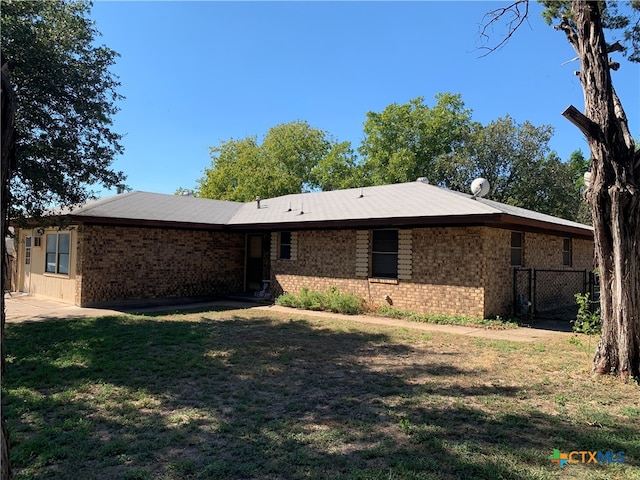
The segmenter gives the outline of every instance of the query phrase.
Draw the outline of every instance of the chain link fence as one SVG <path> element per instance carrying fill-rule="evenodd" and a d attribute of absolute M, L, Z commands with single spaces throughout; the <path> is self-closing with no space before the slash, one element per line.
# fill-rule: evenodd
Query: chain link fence
<path fill-rule="evenodd" d="M 571 320 L 576 318 L 577 308 L 575 294 L 581 294 L 590 293 L 590 300 L 596 301 L 599 296 L 597 279 L 595 275 L 585 270 L 550 270 L 528 269 L 514 269 L 514 295 L 513 300 L 514 314 L 520 317 L 531 317 L 564 320 Z"/>

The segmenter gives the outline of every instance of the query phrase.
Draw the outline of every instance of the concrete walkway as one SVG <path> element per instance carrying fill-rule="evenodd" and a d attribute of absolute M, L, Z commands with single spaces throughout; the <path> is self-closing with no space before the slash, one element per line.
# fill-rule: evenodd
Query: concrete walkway
<path fill-rule="evenodd" d="M 149 314 L 161 312 L 168 312 L 228 308 L 246 308 L 253 305 L 244 302 L 232 300 L 205 300 L 201 298 L 185 299 L 176 299 L 174 304 L 165 300 L 158 302 L 151 301 L 143 303 L 139 302 L 112 306 L 108 308 L 95 308 L 81 307 L 38 296 L 20 293 L 5 294 L 6 322 L 36 321 L 50 319 L 73 318 L 84 318 L 128 314 Z"/>
<path fill-rule="evenodd" d="M 548 339 L 560 336 L 570 336 L 570 332 L 558 331 L 558 324 L 541 322 L 535 328 L 523 327 L 515 329 L 497 330 L 464 326 L 430 324 L 405 320 L 363 315 L 345 315 L 333 313 L 301 310 L 274 305 L 262 306 L 235 300 L 218 300 L 182 299 L 174 304 L 152 303 L 107 308 L 84 308 L 59 302 L 41 297 L 18 293 L 4 295 L 7 322 L 40 321 L 49 319 L 78 318 L 118 315 L 129 313 L 144 314 L 167 312 L 229 308 L 242 308 L 301 317 L 326 318 L 398 328 L 406 328 L 431 332 L 441 332 L 494 340 L 506 340 L 520 342 L 543 342 Z"/>

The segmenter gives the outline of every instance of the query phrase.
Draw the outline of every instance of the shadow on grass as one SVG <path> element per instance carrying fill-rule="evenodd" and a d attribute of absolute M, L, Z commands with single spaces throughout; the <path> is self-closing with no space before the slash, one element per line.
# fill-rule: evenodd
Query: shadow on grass
<path fill-rule="evenodd" d="M 20 478 L 152 478 L 175 479 L 204 478 L 406 479 L 423 478 L 525 479 L 554 478 L 556 473 L 548 458 L 554 448 L 564 449 L 625 451 L 633 466 L 640 456 L 637 426 L 612 425 L 599 430 L 532 409 L 516 409 L 493 415 L 477 405 L 497 401 L 517 402 L 517 387 L 466 383 L 484 372 L 461 368 L 423 347 L 429 362 L 415 363 L 413 347 L 393 342 L 385 333 L 339 332 L 305 322 L 235 317 L 225 320 L 178 321 L 146 318 L 104 317 L 95 319 L 14 324 L 8 326 L 6 345 L 11 364 L 3 383 L 3 409 L 11 424 L 13 460 Z"/>

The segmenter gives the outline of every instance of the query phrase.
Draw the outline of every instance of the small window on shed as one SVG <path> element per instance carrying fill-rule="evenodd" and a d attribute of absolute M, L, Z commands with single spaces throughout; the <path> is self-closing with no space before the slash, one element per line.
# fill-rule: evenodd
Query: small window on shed
<path fill-rule="evenodd" d="M 280 252 L 279 259 L 291 259 L 291 232 L 280 232 Z"/>
<path fill-rule="evenodd" d="M 563 266 L 572 266 L 572 239 L 570 238 L 563 238 L 563 253 L 562 251 L 563 259 Z"/>
<path fill-rule="evenodd" d="M 519 267 L 523 266 L 523 238 L 524 236 L 522 232 L 511 232 L 511 267 Z"/>
<path fill-rule="evenodd" d="M 25 264 L 30 266 L 31 260 L 32 237 L 28 236 L 26 237 L 25 238 Z"/>
<path fill-rule="evenodd" d="M 67 275 L 69 273 L 70 247 L 70 234 L 66 233 L 61 233 L 57 234 L 46 234 L 46 259 L 45 272 L 50 273 L 63 274 Z"/>

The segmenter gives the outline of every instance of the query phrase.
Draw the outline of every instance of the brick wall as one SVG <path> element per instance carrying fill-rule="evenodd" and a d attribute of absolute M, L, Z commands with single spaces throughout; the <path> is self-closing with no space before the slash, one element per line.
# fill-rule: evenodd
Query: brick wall
<path fill-rule="evenodd" d="M 582 270 L 593 270 L 593 242 L 591 241 L 576 239 L 572 239 L 573 257 L 573 261 L 571 266 L 563 266 L 563 236 L 554 236 L 550 235 L 526 232 L 524 235 L 524 268 L 549 269 Z"/>
<path fill-rule="evenodd" d="M 513 271 L 510 265 L 510 253 L 511 231 L 484 227 L 482 231 L 483 240 L 482 253 L 485 262 L 483 280 L 485 287 L 485 299 L 484 316 L 504 315 L 510 313 L 513 295 Z"/>
<path fill-rule="evenodd" d="M 243 291 L 244 278 L 244 249 L 245 235 L 238 233 L 195 231 L 172 229 L 100 226 L 85 225 L 79 228 L 76 298 L 76 304 L 85 305 L 121 300 L 229 294 Z"/>
<path fill-rule="evenodd" d="M 411 274 L 409 279 L 389 280 L 377 280 L 362 276 L 362 251 L 358 258 L 356 245 L 363 245 L 363 233 L 353 230 L 298 232 L 298 252 L 296 260 L 281 260 L 272 255 L 272 280 L 276 296 L 284 291 L 296 293 L 304 286 L 312 290 L 324 290 L 331 286 L 364 298 L 373 306 L 385 304 L 385 295 L 390 298 L 395 308 L 424 313 L 452 314 L 482 317 L 511 314 L 513 287 L 513 270 L 510 266 L 510 251 L 511 231 L 485 227 L 454 227 L 448 228 L 424 228 L 411 230 Z M 593 241 L 573 239 L 573 267 L 562 267 L 562 236 L 546 235 L 526 232 L 524 260 L 526 268 L 581 269 L 591 270 L 593 259 Z"/>
<path fill-rule="evenodd" d="M 510 266 L 510 246 L 511 230 L 485 228 L 483 234 L 485 239 L 484 246 L 484 256 L 486 260 L 485 287 L 485 316 L 512 314 L 513 307 L 513 270 Z M 572 239 L 572 266 L 563 266 L 563 236 L 528 232 L 524 232 L 523 251 L 523 268 L 571 271 L 580 270 L 592 271 L 594 267 L 593 251 L 593 240 Z M 556 291 L 550 292 L 554 295 L 567 298 L 572 302 L 576 287 L 582 284 L 582 275 L 576 274 L 568 274 L 554 287 Z M 542 289 L 538 292 L 542 295 Z"/>
<path fill-rule="evenodd" d="M 481 284 L 482 259 L 477 255 L 481 240 L 480 228 L 432 228 L 434 229 L 412 229 L 412 270 L 411 279 L 392 280 L 377 280 L 356 276 L 356 230 L 298 232 L 298 252 L 296 260 L 280 260 L 272 257 L 272 280 L 277 294 L 283 291 L 297 293 L 303 287 L 315 290 L 324 290 L 331 286 L 364 298 L 373 306 L 385 304 L 385 296 L 389 296 L 395 308 L 427 313 L 457 314 L 483 316 L 483 288 Z"/>
<path fill-rule="evenodd" d="M 532 268 L 540 270 L 554 270 L 549 272 L 541 271 L 536 272 L 535 291 L 535 309 L 540 312 L 553 310 L 565 307 L 571 307 L 575 305 L 575 294 L 584 291 L 586 277 L 585 270 L 589 272 L 593 270 L 593 243 L 583 240 L 571 239 L 572 251 L 572 260 L 571 265 L 563 265 L 563 237 L 529 233 L 525 233 L 525 268 Z"/>

